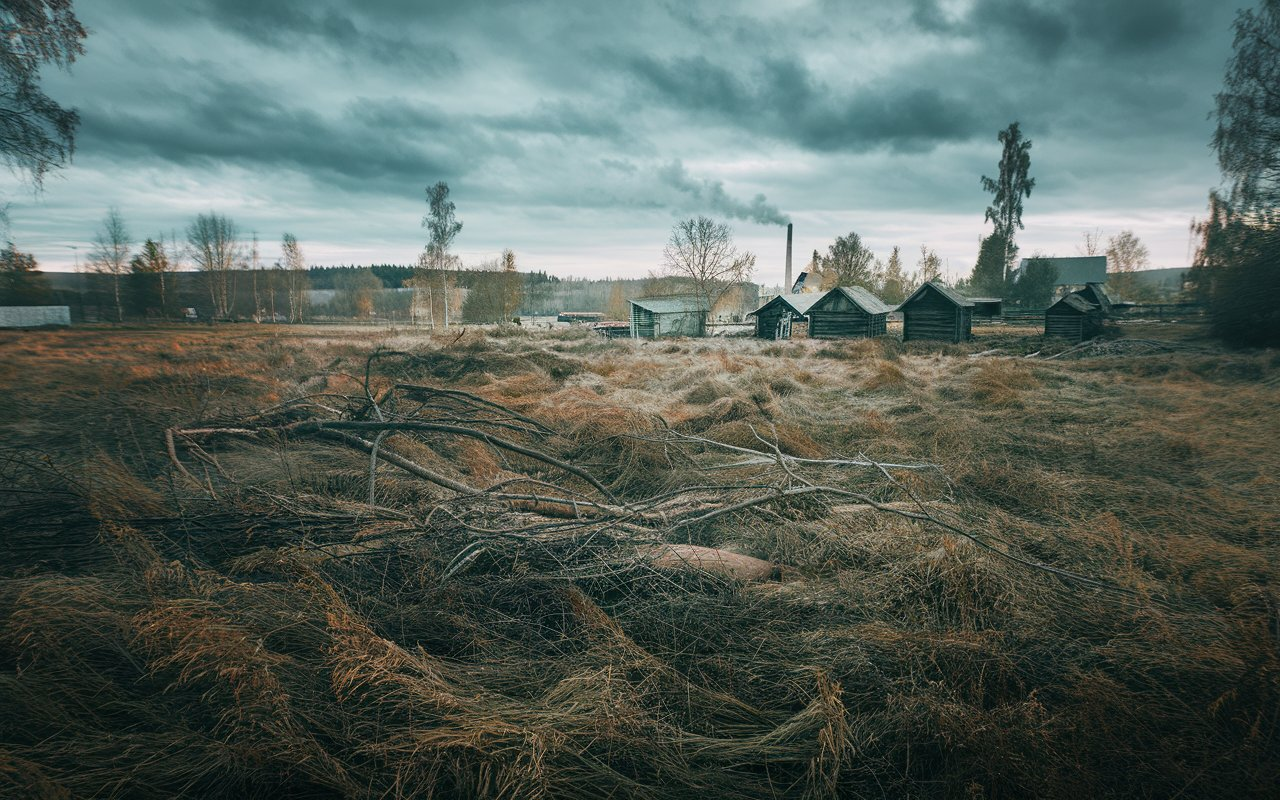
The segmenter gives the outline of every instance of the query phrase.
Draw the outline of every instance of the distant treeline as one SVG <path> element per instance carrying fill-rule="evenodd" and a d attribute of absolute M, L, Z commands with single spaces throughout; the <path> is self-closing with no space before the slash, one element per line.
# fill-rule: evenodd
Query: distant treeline
<path fill-rule="evenodd" d="M 282 269 L 234 270 L 217 279 L 227 281 L 231 318 L 285 321 L 290 318 L 290 290 L 299 288 L 291 283 L 300 279 L 306 304 L 304 320 L 326 317 L 351 319 L 374 317 L 408 321 L 411 317 L 412 278 L 419 272 L 412 266 L 380 264 L 313 267 L 296 276 Z M 627 318 L 627 300 L 672 291 L 661 279 L 593 279 L 559 278 L 541 270 L 520 273 L 523 284 L 519 313 L 525 316 L 549 316 L 564 311 L 597 311 L 617 320 Z M 104 274 L 47 272 L 30 269 L 0 271 L 0 305 L 65 305 L 71 308 L 73 321 L 114 320 L 116 316 L 114 276 Z M 189 308 L 202 320 L 214 317 L 209 273 L 187 271 L 158 274 L 132 273 L 119 278 L 124 318 L 137 320 L 187 317 Z M 492 270 L 462 269 L 449 275 L 462 298 L 498 279 L 501 273 Z"/>

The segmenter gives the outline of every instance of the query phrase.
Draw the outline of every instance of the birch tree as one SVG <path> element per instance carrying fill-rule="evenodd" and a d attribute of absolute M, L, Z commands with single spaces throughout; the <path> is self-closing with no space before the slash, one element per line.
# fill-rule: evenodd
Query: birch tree
<path fill-rule="evenodd" d="M 464 225 L 456 217 L 456 206 L 449 198 L 449 188 L 446 182 L 441 181 L 426 189 L 427 212 L 422 221 L 422 226 L 429 232 L 429 241 L 419 260 L 420 270 L 430 270 L 437 284 L 429 294 L 438 293 L 442 301 L 443 325 L 447 328 L 450 323 L 450 310 L 454 281 L 451 273 L 458 261 L 450 252 L 450 247 Z M 429 312 L 433 329 L 435 325 L 434 309 Z"/>
<path fill-rule="evenodd" d="M 1036 182 L 1029 175 L 1031 140 L 1023 140 L 1018 121 L 1013 123 L 996 136 L 1003 146 L 997 180 L 982 175 L 981 182 L 983 189 L 993 195 L 993 204 L 986 209 L 985 220 L 993 222 L 996 235 L 1002 237 L 1005 250 L 1002 283 L 1008 283 L 1011 259 L 1010 251 L 1015 247 L 1015 230 L 1025 228 L 1022 222 L 1023 198 L 1031 195 Z"/>
<path fill-rule="evenodd" d="M 95 236 L 88 262 L 90 271 L 111 276 L 117 323 L 123 319 L 123 310 L 121 296 L 121 279 L 129 270 L 131 241 L 122 216 L 117 208 L 111 207 L 102 221 L 102 227 Z"/>
<path fill-rule="evenodd" d="M 308 280 L 306 263 L 296 237 L 289 233 L 285 233 L 282 238 L 282 250 L 286 274 L 287 292 L 289 308 L 290 322 L 299 323 L 303 321 L 305 311 L 306 291 Z"/>
<path fill-rule="evenodd" d="M 201 214 L 187 227 L 187 240 L 195 266 L 205 274 L 215 318 L 228 319 L 232 315 L 234 300 L 234 271 L 241 252 L 238 228 L 228 217 L 211 212 L 207 214 Z"/>

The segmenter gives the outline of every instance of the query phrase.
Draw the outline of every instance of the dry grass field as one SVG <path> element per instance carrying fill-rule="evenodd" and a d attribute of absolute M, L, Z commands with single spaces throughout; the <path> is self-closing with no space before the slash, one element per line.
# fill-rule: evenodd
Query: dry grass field
<path fill-rule="evenodd" d="M 1280 785 L 1280 353 L 1221 351 L 1192 324 L 1134 324 L 1106 347 L 1069 353 L 1030 329 L 986 328 L 968 345 L 748 340 L 603 341 L 584 331 L 474 330 L 442 336 L 362 328 L 83 329 L 0 333 L 0 795 L 42 797 L 1265 797 Z M 698 545 L 770 570 L 748 578 L 670 555 Z"/>

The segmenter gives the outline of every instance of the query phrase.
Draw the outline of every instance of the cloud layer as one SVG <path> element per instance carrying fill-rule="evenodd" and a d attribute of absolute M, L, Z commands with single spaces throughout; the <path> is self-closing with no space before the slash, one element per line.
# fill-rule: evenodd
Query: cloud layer
<path fill-rule="evenodd" d="M 977 182 L 999 159 L 995 133 L 1016 118 L 1030 139 L 1037 192 L 1026 204 L 1023 248 L 1068 253 L 1083 229 L 1135 227 L 1162 263 L 1184 261 L 1186 223 L 1216 179 L 1205 117 L 1229 54 L 1233 8 L 1204 0 L 922 0 L 900 4 L 815 0 L 603 5 L 585 0 L 469 3 L 311 0 L 122 0 L 78 9 L 92 33 L 72 75 L 49 75 L 45 82 L 51 95 L 79 108 L 83 121 L 75 163 L 37 199 L 12 186 L 14 237 L 50 264 L 71 262 L 109 205 L 118 205 L 138 236 L 181 227 L 194 210 L 216 208 L 271 241 L 287 230 L 297 235 L 314 261 L 411 261 L 421 244 L 422 187 L 448 180 L 467 230 L 457 243 L 464 256 L 480 258 L 509 246 L 522 255 L 524 266 L 585 274 L 641 274 L 655 265 L 674 218 L 701 213 L 733 220 L 742 243 L 759 251 L 765 281 L 782 255 L 777 227 L 794 220 L 801 253 L 854 230 L 877 248 L 937 246 L 957 273 L 972 262 L 987 200 Z"/>

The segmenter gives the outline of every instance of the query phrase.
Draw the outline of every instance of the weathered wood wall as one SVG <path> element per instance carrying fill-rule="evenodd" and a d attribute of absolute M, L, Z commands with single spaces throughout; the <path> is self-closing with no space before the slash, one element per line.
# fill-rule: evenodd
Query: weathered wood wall
<path fill-rule="evenodd" d="M 869 314 L 840 292 L 834 292 L 809 309 L 809 326 L 808 333 L 811 338 L 849 338 L 875 336 L 885 334 L 887 327 L 887 314 Z"/>
<path fill-rule="evenodd" d="M 958 306 L 937 292 L 928 291 L 901 309 L 904 317 L 903 340 L 929 339 L 956 342 L 965 341 L 971 337 L 972 319 L 972 309 L 968 307 Z"/>
<path fill-rule="evenodd" d="M 1056 306 L 1045 312 L 1045 336 L 1065 339 L 1077 342 L 1088 340 L 1100 335 L 1102 331 L 1101 310 L 1096 310 L 1086 313 L 1077 312 L 1067 307 L 1061 310 Z"/>
<path fill-rule="evenodd" d="M 654 314 L 633 304 L 631 307 L 631 329 L 633 337 L 644 338 L 654 338 Z"/>
<path fill-rule="evenodd" d="M 790 311 L 782 310 L 771 308 L 766 311 L 758 312 L 756 316 L 756 324 L 755 335 L 759 338 L 772 340 L 776 338 L 777 328 L 779 320 L 783 314 L 790 314 Z"/>

